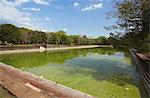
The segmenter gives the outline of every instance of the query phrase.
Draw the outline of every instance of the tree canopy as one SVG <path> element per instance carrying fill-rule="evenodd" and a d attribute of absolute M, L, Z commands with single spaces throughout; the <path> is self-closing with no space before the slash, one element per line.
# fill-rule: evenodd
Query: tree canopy
<path fill-rule="evenodd" d="M 90 45 L 99 44 L 97 45 L 104 44 L 108 44 L 107 39 L 106 37 L 102 36 L 101 36 L 97 38 L 89 38 L 85 35 L 81 36 L 82 35 L 67 35 L 66 32 L 62 31 L 52 32 L 48 32 L 36 31 L 38 30 L 34 31 L 26 28 L 21 28 L 14 26 L 16 25 L 8 24 L 1 24 L 0 27 L 0 39 L 1 37 L 0 42 L 1 40 L 2 44 L 10 43 L 15 44 L 39 44 L 43 43 L 48 44 L 65 45 Z"/>
<path fill-rule="evenodd" d="M 116 24 L 117 25 L 110 26 L 105 29 L 112 30 L 116 31 L 116 32 L 112 34 L 111 32 L 109 40 L 112 44 L 117 47 L 121 46 L 126 47 L 133 47 L 139 50 L 149 51 L 150 43 L 150 7 L 150 1 L 148 0 L 117 0 L 114 6 L 115 8 L 112 14 L 111 13 L 111 17 L 119 19 L 118 20 Z"/>

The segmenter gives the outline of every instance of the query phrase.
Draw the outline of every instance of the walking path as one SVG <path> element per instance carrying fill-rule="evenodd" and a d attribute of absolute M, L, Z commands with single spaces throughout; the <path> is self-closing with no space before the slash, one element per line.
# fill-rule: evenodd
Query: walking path
<path fill-rule="evenodd" d="M 20 50 L 12 50 L 0 51 L 0 54 L 4 54 L 17 53 L 31 52 L 37 52 L 41 51 L 39 52 L 46 51 L 59 50 L 73 49 L 77 49 L 90 48 L 104 47 L 113 47 L 110 45 L 88 45 L 84 46 L 78 46 L 66 47 L 52 48 L 43 49 L 45 48 L 34 49 L 30 49 Z"/>
<path fill-rule="evenodd" d="M 9 91 L 18 98 L 95 98 L 92 96 L 87 94 L 70 88 L 59 84 L 56 84 L 55 82 L 42 78 L 21 70 L 15 68 L 8 65 L 6 65 L 2 63 L 0 63 L 0 85 L 7 89 Z"/>

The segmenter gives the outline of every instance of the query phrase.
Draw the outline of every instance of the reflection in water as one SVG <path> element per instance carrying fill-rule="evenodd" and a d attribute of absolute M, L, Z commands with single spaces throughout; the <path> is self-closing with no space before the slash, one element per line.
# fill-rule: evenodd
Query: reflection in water
<path fill-rule="evenodd" d="M 94 49 L 86 49 L 70 50 L 58 51 L 48 52 L 38 53 L 40 52 L 34 53 L 29 53 L 13 54 L 1 55 L 1 62 L 12 65 L 13 66 L 18 68 L 22 68 L 22 69 L 37 75 L 41 76 L 41 74 L 45 78 L 49 79 L 54 81 L 65 85 L 85 92 L 90 94 L 104 98 L 108 98 L 112 97 L 117 98 L 129 98 L 134 97 L 139 98 L 140 96 L 138 88 L 139 84 L 140 86 L 138 78 L 135 79 L 136 73 L 136 71 L 132 65 L 131 67 L 131 63 L 128 52 L 123 52 L 108 48 L 96 48 Z"/>
<path fill-rule="evenodd" d="M 2 62 L 4 62 L 8 64 L 10 64 L 18 68 L 23 67 L 34 67 L 44 65 L 50 63 L 60 63 L 60 64 L 64 63 L 65 60 L 71 59 L 75 57 L 81 56 L 85 56 L 89 53 L 96 53 L 103 54 L 107 54 L 111 55 L 111 54 L 115 53 L 115 50 L 111 51 L 108 47 L 108 49 L 86 49 L 72 50 L 66 51 L 68 50 L 58 51 L 43 52 L 41 53 L 42 52 L 32 53 L 26 53 L 14 54 L 10 54 L 0 55 L 2 57 L 0 58 Z"/>

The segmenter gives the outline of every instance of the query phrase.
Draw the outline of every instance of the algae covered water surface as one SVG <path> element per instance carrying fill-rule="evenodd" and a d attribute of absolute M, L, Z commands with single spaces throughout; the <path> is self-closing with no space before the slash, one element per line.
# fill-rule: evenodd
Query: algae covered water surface
<path fill-rule="evenodd" d="M 126 52 L 116 51 L 118 50 L 107 48 L 96 48 L 92 49 L 82 49 L 70 50 L 56 51 L 46 52 L 26 53 L 10 54 L 0 55 L 0 61 L 2 62 L 29 72 L 43 77 L 56 82 L 67 86 L 84 92 L 98 97 L 105 98 L 140 98 L 140 94 L 139 90 L 140 86 L 141 85 L 137 76 L 137 73 L 135 69 L 131 64 L 130 58 L 128 53 Z"/>

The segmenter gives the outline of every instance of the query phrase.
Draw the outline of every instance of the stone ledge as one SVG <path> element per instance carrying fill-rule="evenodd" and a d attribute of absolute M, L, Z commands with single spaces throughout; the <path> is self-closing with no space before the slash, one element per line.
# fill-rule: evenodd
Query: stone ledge
<path fill-rule="evenodd" d="M 58 84 L 54 82 L 40 77 L 24 71 L 21 71 L 21 70 L 8 65 L 4 64 L 0 62 L 0 84 L 10 91 L 13 94 L 19 98 L 34 98 L 38 96 L 40 96 L 37 98 L 96 98 L 93 96 L 82 92 L 65 86 L 60 84 Z M 42 91 L 40 92 L 36 92 L 24 84 L 29 83 L 34 86 L 40 89 Z M 31 92 L 29 93 L 24 93 L 26 92 Z M 11 85 L 12 84 L 14 85 Z"/>

